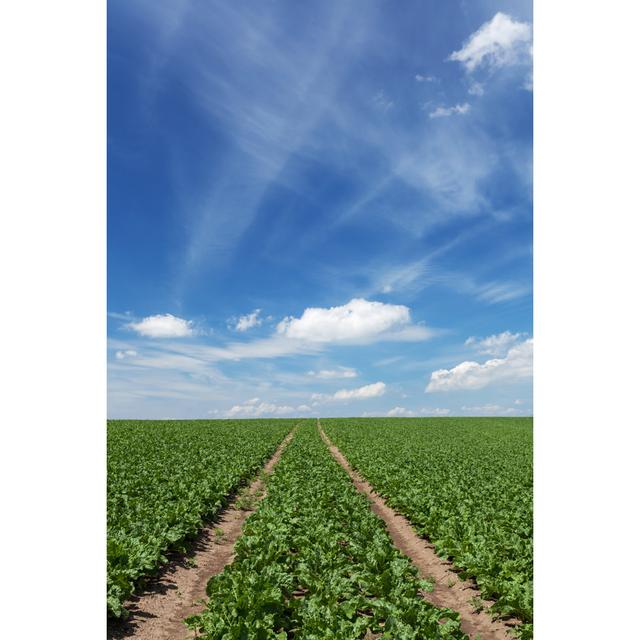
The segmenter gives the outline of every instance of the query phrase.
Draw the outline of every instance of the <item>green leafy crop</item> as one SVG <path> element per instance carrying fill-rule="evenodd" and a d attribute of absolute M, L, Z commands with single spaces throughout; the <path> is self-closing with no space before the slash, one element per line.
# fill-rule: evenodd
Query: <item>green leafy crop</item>
<path fill-rule="evenodd" d="M 197 533 L 206 518 L 212 517 L 224 507 L 230 494 L 260 469 L 294 425 L 292 420 L 256 421 L 109 421 L 107 431 L 107 607 L 109 615 L 118 617 L 127 615 L 122 603 L 133 593 L 141 578 L 151 573 L 166 561 L 166 552 L 171 549 L 180 549 L 186 540 Z"/>
<path fill-rule="evenodd" d="M 309 640 L 376 638 L 401 640 L 433 638 L 466 638 L 460 629 L 458 613 L 433 607 L 419 593 L 429 586 L 417 578 L 416 569 L 393 545 L 381 520 L 373 514 L 366 498 L 357 492 L 348 476 L 334 460 L 321 439 L 314 423 L 310 421 L 300 427 L 269 480 L 267 496 L 245 524 L 243 534 L 236 544 L 236 559 L 222 573 L 212 578 L 208 585 L 209 602 L 204 612 L 188 619 L 189 626 L 210 640 L 303 638 Z"/>
<path fill-rule="evenodd" d="M 523 638 L 531 636 L 533 617 L 533 517 L 532 419 L 527 418 L 441 418 L 437 419 L 335 419 L 322 421 L 324 430 L 357 470 L 365 476 L 390 505 L 409 519 L 420 533 L 429 538 L 440 555 L 451 557 L 464 576 L 474 578 L 485 597 L 495 600 L 493 611 L 506 617 L 516 616 L 525 622 L 518 630 Z"/>

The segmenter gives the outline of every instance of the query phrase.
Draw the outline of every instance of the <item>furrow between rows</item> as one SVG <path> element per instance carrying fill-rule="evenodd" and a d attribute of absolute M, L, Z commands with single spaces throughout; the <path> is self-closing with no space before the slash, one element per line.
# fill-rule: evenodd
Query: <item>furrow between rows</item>
<path fill-rule="evenodd" d="M 202 610 L 206 597 L 206 586 L 211 577 L 223 571 L 226 566 L 233 562 L 235 544 L 242 534 L 245 521 L 253 513 L 264 496 L 266 476 L 271 474 L 294 435 L 295 427 L 284 439 L 253 482 L 240 492 L 219 515 L 215 522 L 203 528 L 192 547 L 192 553 L 188 555 L 180 554 L 164 567 L 160 575 L 149 583 L 145 591 L 131 599 L 126 605 L 131 615 L 124 621 L 109 620 L 107 635 L 109 640 L 129 638 L 137 640 L 183 640 L 187 634 L 183 619 Z"/>
<path fill-rule="evenodd" d="M 346 458 L 327 436 L 318 419 L 317 424 L 321 436 L 334 458 L 348 474 L 357 490 L 368 498 L 372 511 L 383 520 L 390 536 L 397 548 L 412 561 L 418 570 L 420 577 L 434 582 L 434 589 L 430 592 L 423 592 L 423 597 L 435 606 L 448 608 L 459 612 L 463 631 L 473 638 L 484 640 L 513 640 L 512 628 L 501 620 L 493 620 L 490 615 L 483 610 L 479 611 L 473 603 L 482 602 L 487 606 L 491 603 L 482 600 L 480 592 L 468 581 L 461 580 L 448 561 L 440 558 L 426 540 L 418 535 L 409 521 L 389 507 L 383 498 L 378 495 L 368 481 L 353 470 Z"/>

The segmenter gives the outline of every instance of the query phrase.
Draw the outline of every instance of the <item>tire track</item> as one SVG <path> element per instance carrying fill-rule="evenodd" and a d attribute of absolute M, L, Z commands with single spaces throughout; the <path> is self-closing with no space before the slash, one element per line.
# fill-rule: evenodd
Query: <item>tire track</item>
<path fill-rule="evenodd" d="M 451 609 L 459 613 L 463 631 L 473 640 L 514 640 L 512 629 L 518 621 L 494 620 L 484 609 L 478 610 L 476 603 L 488 608 L 492 603 L 482 598 L 480 592 L 475 585 L 468 581 L 461 580 L 456 572 L 452 570 L 452 564 L 437 555 L 433 546 L 417 534 L 409 521 L 389 507 L 366 480 L 353 470 L 345 457 L 324 432 L 318 419 L 317 424 L 321 437 L 336 460 L 349 475 L 356 488 L 369 499 L 373 512 L 384 521 L 388 532 L 397 548 L 412 561 L 418 570 L 420 577 L 435 582 L 434 591 L 422 593 L 425 600 L 438 607 Z"/>
<path fill-rule="evenodd" d="M 201 612 L 206 600 L 206 587 L 210 578 L 223 571 L 225 567 L 233 561 L 235 544 L 242 533 L 244 522 L 257 509 L 257 504 L 264 496 L 265 485 L 264 476 L 272 473 L 284 450 L 294 436 L 296 426 L 280 444 L 273 455 L 250 485 L 236 495 L 231 503 L 220 513 L 215 522 L 206 526 L 198 536 L 193 547 L 193 552 L 187 556 L 183 555 L 167 564 L 160 575 L 150 583 L 144 592 L 132 598 L 125 605 L 132 615 L 125 621 L 108 622 L 107 633 L 108 640 L 131 638 L 137 640 L 182 640 L 191 635 L 183 622 L 186 617 Z"/>

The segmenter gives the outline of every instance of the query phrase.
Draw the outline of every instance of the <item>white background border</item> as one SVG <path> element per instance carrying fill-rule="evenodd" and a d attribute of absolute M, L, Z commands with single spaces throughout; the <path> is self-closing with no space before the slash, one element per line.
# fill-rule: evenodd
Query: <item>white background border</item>
<path fill-rule="evenodd" d="M 3 507 L 4 637 L 104 638 L 105 620 L 104 594 L 106 359 L 106 162 L 106 5 L 84 1 L 13 3 L 0 16 L 0 60 L 3 91 L 0 144 L 0 266 L 2 277 L 2 330 L 3 412 L 0 467 Z M 544 639 L 632 637 L 637 603 L 638 419 L 639 197 L 638 11 L 636 3 L 616 1 L 597 3 L 536 1 L 535 6 L 535 362 L 536 638 Z"/>

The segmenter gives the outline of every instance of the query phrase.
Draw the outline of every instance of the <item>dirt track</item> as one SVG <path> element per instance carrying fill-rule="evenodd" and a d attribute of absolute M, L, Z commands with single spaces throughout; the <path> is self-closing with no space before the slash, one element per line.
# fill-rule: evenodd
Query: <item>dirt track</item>
<path fill-rule="evenodd" d="M 159 577 L 150 582 L 146 590 L 125 604 L 131 615 L 127 621 L 110 623 L 107 630 L 108 640 L 131 638 L 137 640 L 182 640 L 193 635 L 183 623 L 184 618 L 199 612 L 203 609 L 207 583 L 212 576 L 222 572 L 225 566 L 233 561 L 235 544 L 242 532 L 244 522 L 255 510 L 258 502 L 263 496 L 264 484 L 260 475 L 223 511 L 217 521 L 203 529 L 193 547 L 191 554 L 177 558 L 166 565 Z M 293 436 L 293 430 L 283 441 L 263 469 L 264 474 L 271 474 L 283 451 Z M 238 501 L 246 496 L 244 509 L 238 508 Z"/>
<path fill-rule="evenodd" d="M 501 620 L 492 620 L 491 616 L 483 610 L 479 611 L 471 601 L 488 606 L 492 603 L 482 599 L 478 590 L 473 584 L 467 581 L 462 581 L 452 569 L 452 564 L 437 555 L 432 545 L 417 534 L 408 520 L 391 509 L 373 489 L 369 483 L 353 470 L 344 456 L 323 431 L 318 419 L 318 426 L 321 436 L 334 457 L 350 476 L 356 488 L 370 500 L 372 511 L 385 522 L 389 534 L 397 548 L 411 560 L 418 570 L 421 578 L 436 581 L 433 592 L 423 594 L 425 599 L 436 606 L 451 609 L 460 613 L 462 630 L 473 640 L 477 637 L 481 640 L 513 640 L 514 636 L 510 631 L 510 626 Z"/>

